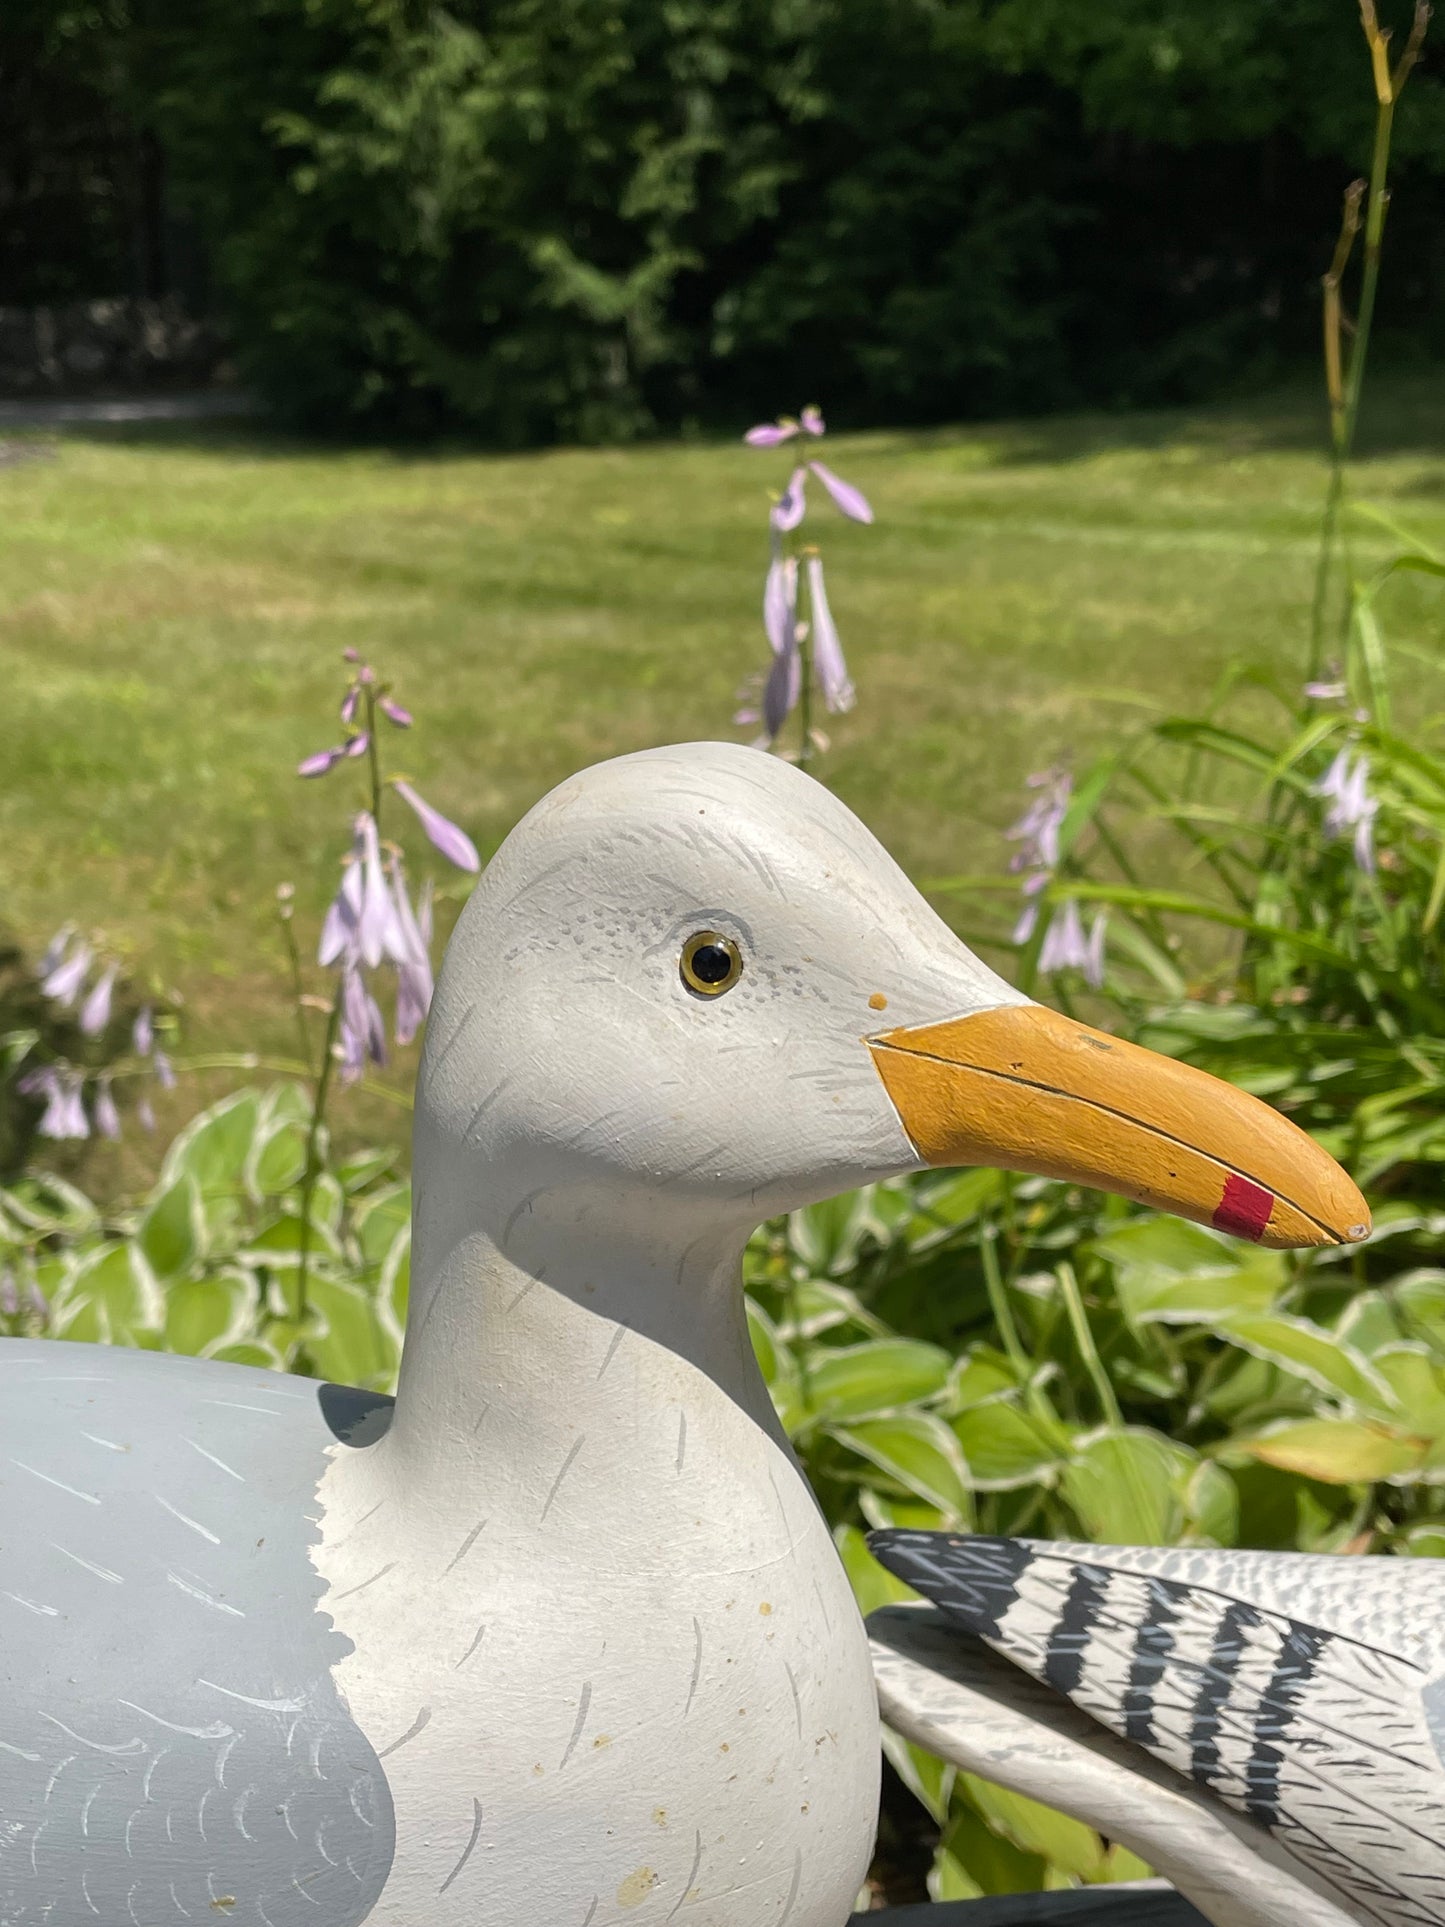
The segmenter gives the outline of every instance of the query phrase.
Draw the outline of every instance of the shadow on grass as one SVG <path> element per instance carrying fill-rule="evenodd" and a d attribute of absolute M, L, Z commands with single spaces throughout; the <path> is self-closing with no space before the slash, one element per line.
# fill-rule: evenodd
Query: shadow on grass
<path fill-rule="evenodd" d="M 993 461 L 1000 467 L 1069 465 L 1118 451 L 1151 452 L 1186 443 L 1205 455 L 1239 458 L 1268 453 L 1324 454 L 1327 434 L 1326 412 L 1317 377 L 1303 374 L 1283 385 L 1198 405 L 1135 411 L 1091 411 L 1041 417 L 943 424 L 926 428 L 876 428 L 857 431 L 862 436 L 883 434 L 892 445 L 931 450 L 981 436 L 993 444 Z M 308 459 L 344 454 L 380 456 L 403 465 L 482 457 L 536 462 L 576 449 L 554 445 L 525 449 L 502 446 L 461 430 L 426 439 L 398 440 L 360 434 L 325 436 L 293 430 L 261 414 L 186 420 L 64 422 L 6 430 L 9 446 L 21 448 L 54 440 L 232 455 L 251 461 Z M 1362 457 L 1417 454 L 1445 456 L 1445 384 L 1438 369 L 1415 368 L 1374 377 L 1363 412 L 1356 453 Z M 736 448 L 738 437 L 718 432 L 596 448 L 598 454 L 677 446 Z M 1406 492 L 1445 498 L 1444 469 Z"/>

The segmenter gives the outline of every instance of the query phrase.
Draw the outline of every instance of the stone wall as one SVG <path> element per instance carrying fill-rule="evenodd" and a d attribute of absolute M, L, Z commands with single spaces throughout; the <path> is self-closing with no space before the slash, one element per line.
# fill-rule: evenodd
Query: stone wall
<path fill-rule="evenodd" d="M 203 386 L 226 376 L 224 345 L 215 325 L 190 315 L 175 297 L 156 299 L 110 298 L 27 309 L 0 307 L 0 396 L 31 397 L 151 388 Z"/>

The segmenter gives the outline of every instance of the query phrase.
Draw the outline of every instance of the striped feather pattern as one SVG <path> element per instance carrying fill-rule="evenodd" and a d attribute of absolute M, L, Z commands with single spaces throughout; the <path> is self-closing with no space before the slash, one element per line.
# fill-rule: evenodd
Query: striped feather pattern
<path fill-rule="evenodd" d="M 1445 1927 L 1445 1776 L 1429 1710 L 1445 1590 L 1423 1562 L 1105 1548 L 893 1531 L 872 1536 L 881 1562 L 1002 1654 L 1064 1694 L 1116 1734 L 1136 1742 L 1261 1825 L 1366 1921 L 1385 1927 Z M 1372 1594 L 1393 1586 L 1417 1592 L 1430 1586 L 1435 1612 L 1416 1615 L 1414 1639 L 1403 1628 L 1387 1647 L 1368 1637 L 1384 1609 Z M 1340 1610 L 1353 1588 L 1361 1597 L 1357 1613 Z"/>

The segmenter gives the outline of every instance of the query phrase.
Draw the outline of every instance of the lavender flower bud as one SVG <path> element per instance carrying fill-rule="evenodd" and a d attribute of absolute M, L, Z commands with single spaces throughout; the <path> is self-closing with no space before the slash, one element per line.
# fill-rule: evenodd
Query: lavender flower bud
<path fill-rule="evenodd" d="M 839 713 L 852 709 L 856 693 L 849 677 L 841 645 L 826 596 L 821 557 L 813 553 L 807 560 L 812 618 L 813 661 L 826 707 L 830 712 Z"/>
<path fill-rule="evenodd" d="M 132 1031 L 132 1047 L 137 1056 L 148 1056 L 155 1045 L 151 1005 L 144 1005 L 134 1021 Z"/>
<path fill-rule="evenodd" d="M 112 962 L 106 969 L 93 987 L 83 1003 L 79 1016 L 79 1026 L 83 1034 L 92 1037 L 98 1036 L 106 1027 L 110 1020 L 114 985 L 119 967 Z"/>
<path fill-rule="evenodd" d="M 838 476 L 821 461 L 813 460 L 807 465 L 822 482 L 839 510 L 851 519 L 864 524 L 871 524 L 875 517 L 867 500 L 858 489 Z"/>
<path fill-rule="evenodd" d="M 396 791 L 416 814 L 429 841 L 458 868 L 474 873 L 480 870 L 480 860 L 474 844 L 460 828 L 427 803 L 409 784 L 398 779 L 392 784 Z"/>
<path fill-rule="evenodd" d="M 74 1002 L 89 968 L 93 954 L 89 945 L 83 941 L 41 981 L 41 993 L 56 1002 L 63 1008 Z"/>
<path fill-rule="evenodd" d="M 774 530 L 780 533 L 789 533 L 800 525 L 806 512 L 805 490 L 806 468 L 800 466 L 794 470 L 783 494 L 772 508 L 770 518 Z"/>
<path fill-rule="evenodd" d="M 92 1103 L 92 1115 L 96 1131 L 102 1137 L 109 1140 L 117 1140 L 122 1136 L 119 1114 L 113 1098 L 110 1079 L 104 1076 L 96 1085 Z"/>

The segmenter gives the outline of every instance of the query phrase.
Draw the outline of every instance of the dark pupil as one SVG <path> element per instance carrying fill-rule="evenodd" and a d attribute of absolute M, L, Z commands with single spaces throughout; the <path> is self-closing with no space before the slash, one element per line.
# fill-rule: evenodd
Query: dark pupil
<path fill-rule="evenodd" d="M 727 949 L 720 942 L 701 945 L 693 954 L 692 967 L 695 975 L 701 982 L 711 985 L 724 981 L 730 973 L 732 966 L 732 959 Z"/>

